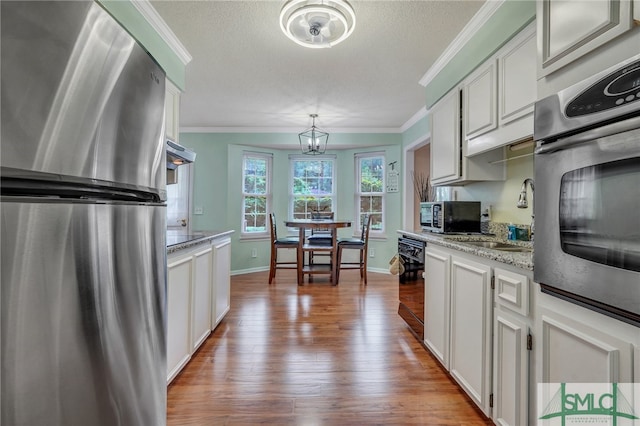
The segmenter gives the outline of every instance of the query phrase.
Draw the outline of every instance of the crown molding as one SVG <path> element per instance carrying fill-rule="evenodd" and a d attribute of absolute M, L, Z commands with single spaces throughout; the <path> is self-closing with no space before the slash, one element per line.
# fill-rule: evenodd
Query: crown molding
<path fill-rule="evenodd" d="M 148 0 L 132 0 L 131 3 L 167 44 L 178 57 L 182 63 L 185 67 L 192 59 L 191 55 L 151 4 Z"/>
<path fill-rule="evenodd" d="M 289 127 L 205 127 L 180 127 L 179 132 L 182 133 L 284 133 L 297 134 L 306 129 L 300 127 L 295 128 Z M 332 133 L 373 133 L 396 134 L 402 133 L 401 128 L 323 128 L 320 130 Z"/>
<path fill-rule="evenodd" d="M 401 126 L 400 131 L 402 133 L 403 133 L 413 126 L 415 124 L 422 119 L 427 116 L 428 111 L 426 110 L 426 106 L 423 106 L 408 120 Z"/>
<path fill-rule="evenodd" d="M 477 32 L 486 22 L 499 8 L 503 4 L 505 0 L 487 0 L 484 4 L 434 63 L 419 81 L 419 84 L 426 87 L 436 75 L 440 73 L 453 57 L 455 57 L 466 44 L 474 37 Z"/>

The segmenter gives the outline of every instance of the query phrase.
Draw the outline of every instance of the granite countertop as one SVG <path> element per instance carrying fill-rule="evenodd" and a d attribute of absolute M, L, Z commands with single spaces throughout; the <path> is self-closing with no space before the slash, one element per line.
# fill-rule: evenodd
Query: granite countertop
<path fill-rule="evenodd" d="M 205 243 L 215 239 L 230 235 L 234 232 L 233 230 L 221 231 L 201 231 L 189 232 L 185 230 L 167 230 L 166 240 L 167 250 L 167 255 L 196 245 Z"/>
<path fill-rule="evenodd" d="M 529 241 L 509 241 L 490 235 L 475 234 L 465 235 L 445 235 L 434 233 L 415 231 L 397 230 L 398 234 L 402 234 L 411 237 L 430 243 L 482 257 L 521 268 L 527 270 L 533 270 L 533 251 L 519 252 L 504 251 L 483 247 L 476 246 L 464 243 L 471 241 L 492 241 L 511 244 L 533 249 L 533 243 Z"/>

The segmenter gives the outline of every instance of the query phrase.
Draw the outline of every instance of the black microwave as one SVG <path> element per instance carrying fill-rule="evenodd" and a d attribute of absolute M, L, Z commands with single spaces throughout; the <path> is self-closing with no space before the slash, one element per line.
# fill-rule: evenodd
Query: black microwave
<path fill-rule="evenodd" d="M 476 201 L 441 201 L 437 202 L 420 202 L 420 223 L 423 230 L 425 231 L 448 234 L 453 233 L 481 233 L 481 203 Z"/>

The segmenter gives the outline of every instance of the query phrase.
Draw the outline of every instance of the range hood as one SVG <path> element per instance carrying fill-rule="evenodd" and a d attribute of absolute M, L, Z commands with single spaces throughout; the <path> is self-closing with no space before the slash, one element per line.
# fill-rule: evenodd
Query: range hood
<path fill-rule="evenodd" d="M 170 140 L 166 140 L 166 148 L 167 170 L 175 170 L 179 166 L 185 164 L 192 163 L 196 157 L 196 153 Z"/>
<path fill-rule="evenodd" d="M 192 163 L 196 157 L 196 153 L 182 146 L 171 140 L 166 140 L 166 161 L 167 165 L 166 182 L 167 185 L 176 184 L 178 179 L 177 167 L 185 164 Z"/>

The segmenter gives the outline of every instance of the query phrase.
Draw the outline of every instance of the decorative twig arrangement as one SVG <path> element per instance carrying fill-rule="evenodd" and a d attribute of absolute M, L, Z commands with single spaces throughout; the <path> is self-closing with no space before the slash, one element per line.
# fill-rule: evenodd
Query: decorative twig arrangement
<path fill-rule="evenodd" d="M 430 184 L 430 180 L 429 175 L 426 175 L 421 172 L 417 173 L 417 174 L 412 171 L 411 173 L 416 194 L 421 202 L 431 201 L 434 197 L 433 189 Z"/>

